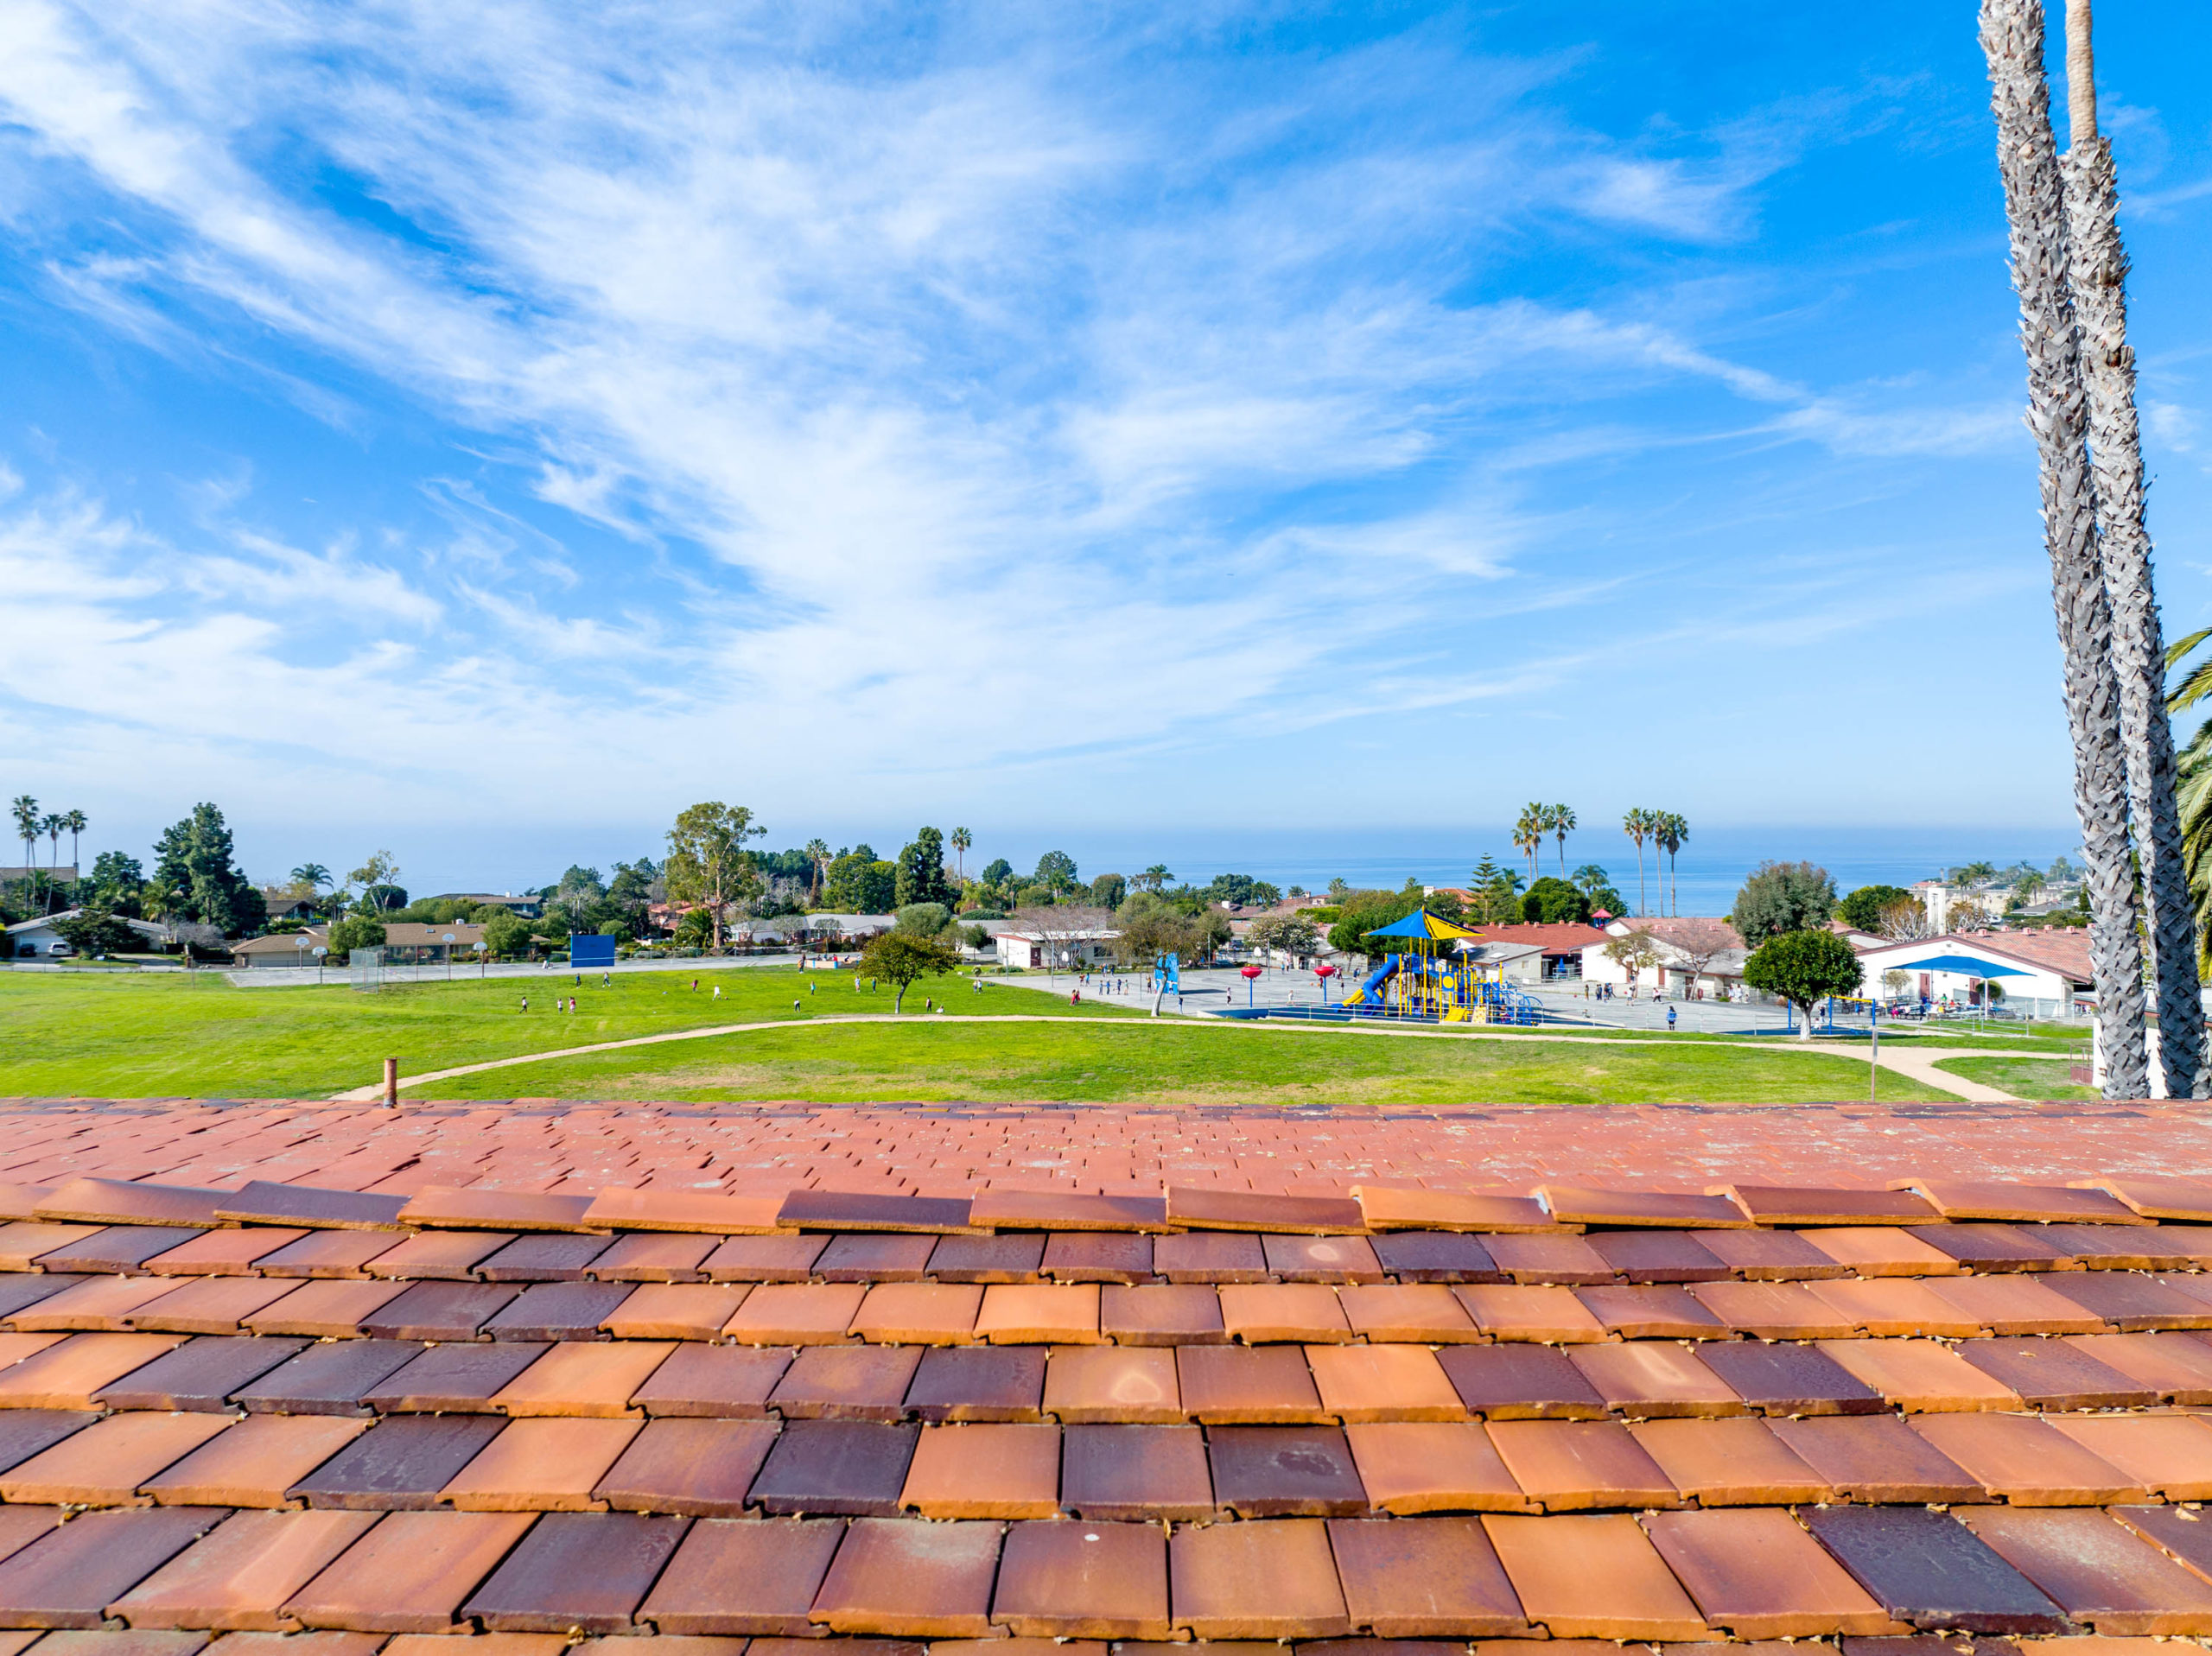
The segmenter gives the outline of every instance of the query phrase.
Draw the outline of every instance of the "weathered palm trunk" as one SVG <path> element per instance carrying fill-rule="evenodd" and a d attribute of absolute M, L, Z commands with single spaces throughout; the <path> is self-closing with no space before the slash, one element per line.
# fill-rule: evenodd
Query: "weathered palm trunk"
<path fill-rule="evenodd" d="M 2076 810 L 2083 836 L 2091 908 L 2090 951 L 2107 1063 L 2106 1097 L 2143 1097 L 2148 1091 L 2142 962 L 2127 819 L 2127 785 L 2116 679 L 2112 664 L 2112 617 L 2096 543 L 2096 511 L 2086 449 L 2086 414 L 2076 323 L 2068 285 L 2068 239 L 2063 187 L 2049 111 L 2040 0 L 1982 0 L 1980 36 L 1989 67 L 2029 390 L 2027 420 L 2037 446 L 2043 511 L 2063 666 L 2064 700 L 2074 749 Z"/>
<path fill-rule="evenodd" d="M 2101 562 L 2113 622 L 2113 651 L 2135 845 L 2143 866 L 2164 1079 L 2169 1095 L 2202 1098 L 2207 1094 L 2204 1018 L 2197 968 L 2196 931 L 2177 804 L 2177 767 L 2164 695 L 2164 648 L 2153 585 L 2132 351 L 2126 342 L 2126 254 L 2117 225 L 2117 187 L 2110 143 L 2098 133 L 2089 0 L 2068 0 L 2067 22 L 2070 147 L 2063 162 L 2071 289 L 2079 327 Z"/>

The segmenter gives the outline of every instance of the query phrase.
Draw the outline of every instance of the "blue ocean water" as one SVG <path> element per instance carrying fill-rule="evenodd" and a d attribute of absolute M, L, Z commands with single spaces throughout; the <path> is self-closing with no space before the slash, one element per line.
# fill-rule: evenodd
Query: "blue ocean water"
<path fill-rule="evenodd" d="M 1527 874 L 1529 864 L 1511 847 L 1510 829 L 1502 828 L 1358 834 L 1198 831 L 1128 836 L 1069 834 L 1057 841 L 1039 838 L 1038 851 L 1059 847 L 1075 857 L 1084 879 L 1109 871 L 1129 874 L 1163 862 L 1179 879 L 1201 885 L 1220 872 L 1248 874 L 1286 888 L 1294 884 L 1319 892 L 1338 876 L 1357 887 L 1396 887 L 1410 876 L 1427 885 L 1465 886 L 1482 855 Z M 2079 836 L 2071 828 L 1875 829 L 1751 828 L 1699 830 L 1694 826 L 1673 870 L 1674 910 L 1687 915 L 1726 915 L 1745 877 L 1762 860 L 1810 860 L 1827 869 L 1842 893 L 1869 883 L 1908 885 L 1969 861 L 1986 860 L 2002 867 L 2024 859 L 2044 868 L 2062 854 L 2079 866 Z M 1637 849 L 1617 826 L 1578 830 L 1567 835 L 1564 862 L 1568 873 L 1591 861 L 1604 866 L 1633 909 L 1639 905 Z M 1643 910 L 1660 910 L 1659 860 L 1648 844 L 1643 850 Z M 1546 840 L 1541 872 L 1560 872 L 1559 844 Z M 1011 847 L 1001 853 L 1024 866 L 1022 857 Z"/>

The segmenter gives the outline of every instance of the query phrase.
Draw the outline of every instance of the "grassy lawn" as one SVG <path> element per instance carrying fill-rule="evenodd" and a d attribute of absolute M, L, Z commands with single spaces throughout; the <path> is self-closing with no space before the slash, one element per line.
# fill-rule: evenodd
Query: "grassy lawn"
<path fill-rule="evenodd" d="M 2047 1101 L 2094 1101 L 2101 1096 L 2094 1089 L 2071 1082 L 2066 1060 L 2025 1056 L 1987 1056 L 1940 1060 L 1936 1067 L 1942 1071 L 1959 1075 L 1964 1079 L 1996 1088 L 2024 1099 Z"/>
<path fill-rule="evenodd" d="M 1302 1030 L 1288 1031 L 1172 1024 L 1059 1025 L 922 1024 L 899 1029 L 872 1025 L 769 1031 L 524 1065 L 430 1084 L 422 1094 L 454 1098 L 556 1097 L 707 1101 L 768 1100 L 974 1101 L 1069 1101 L 1283 1106 L 1323 1102 L 1404 1105 L 1479 1102 L 1809 1101 L 1865 1096 L 1865 1063 L 1837 1056 L 1684 1046 L 1671 1051 L 1576 1043 L 1418 1039 Z M 1948 1096 L 1885 1072 L 1880 1096 L 1888 1101 Z"/>
<path fill-rule="evenodd" d="M 399 1056 L 403 1074 L 675 1030 L 772 1020 L 804 1022 L 830 1014 L 890 1012 L 892 993 L 855 993 L 846 975 L 765 968 L 700 973 L 696 993 L 690 972 L 618 974 L 606 989 L 588 972 L 581 988 L 565 971 L 535 978 L 420 983 L 359 994 L 347 987 L 238 989 L 217 973 L 115 977 L 0 974 L 0 1094 L 123 1096 L 317 1097 L 377 1081 L 384 1056 Z M 1001 989 L 977 994 L 962 982 L 935 979 L 909 990 L 906 1007 L 918 1014 L 925 998 L 947 996 L 957 1012 L 1122 1019 L 1136 1014 L 1089 1006 L 1073 1009 L 1065 997 Z M 575 995 L 576 1013 L 554 1011 L 555 998 Z"/>

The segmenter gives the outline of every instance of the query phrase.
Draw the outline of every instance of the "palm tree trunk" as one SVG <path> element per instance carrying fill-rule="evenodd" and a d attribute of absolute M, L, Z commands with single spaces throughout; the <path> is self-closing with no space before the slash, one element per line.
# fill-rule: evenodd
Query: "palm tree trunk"
<path fill-rule="evenodd" d="M 2142 963 L 2128 834 L 2126 777 L 2117 681 L 2112 666 L 2112 618 L 2095 542 L 2095 504 L 2085 447 L 2087 421 L 2076 324 L 2068 289 L 2068 242 L 2063 187 L 2050 120 L 2040 0 L 1982 0 L 1980 35 L 1990 72 L 2029 389 L 2028 422 L 2037 441 L 2044 520 L 2063 661 L 2064 699 L 2074 749 L 2076 812 L 2082 831 L 2091 899 L 2090 945 L 2107 1066 L 2107 1098 L 2140 1098 L 2148 1092 Z"/>
<path fill-rule="evenodd" d="M 2171 1097 L 2206 1097 L 2205 1025 L 2197 968 L 2196 928 L 2182 846 L 2173 741 L 2164 703 L 2164 648 L 2153 585 L 2132 351 L 2126 343 L 2126 254 L 2117 225 L 2116 177 L 2110 145 L 2098 132 L 2088 0 L 2069 0 L 2067 16 L 2070 147 L 2064 162 L 2070 282 L 2078 320 L 2104 581 L 2113 619 L 2113 661 L 2120 693 L 2121 730 L 2137 850 L 2144 866 L 2164 1080 Z"/>

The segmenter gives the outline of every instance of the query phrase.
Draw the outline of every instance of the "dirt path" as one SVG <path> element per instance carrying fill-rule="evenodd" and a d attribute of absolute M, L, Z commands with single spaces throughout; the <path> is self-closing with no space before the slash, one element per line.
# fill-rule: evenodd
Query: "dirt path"
<path fill-rule="evenodd" d="M 1261 1020 L 1207 1022 L 1188 1019 L 1075 1020 L 1039 1014 L 961 1015 L 939 1012 L 903 1017 L 893 1014 L 835 1014 L 801 1020 L 766 1021 L 698 1028 L 537 1052 L 402 1076 L 402 1089 L 505 1068 L 608 1051 L 758 1031 L 856 1024 L 914 1022 L 979 1024 L 1084 1022 L 1085 1027 L 1202 1028 L 1294 1035 L 1320 1032 L 1350 1032 L 1382 1038 L 1558 1042 L 1651 1047 L 1655 1040 L 1531 1032 L 1510 1034 L 1481 1031 L 1411 1030 Z M 1977 1049 L 1917 1048 L 1907 1053 L 1884 1048 L 1878 1061 L 1884 1069 L 1968 1102 L 2019 1102 L 2015 1095 L 1935 1068 L 1939 1058 L 1985 1055 Z M 1838 1051 L 1833 1048 L 1793 1043 L 1699 1041 L 1694 1044 L 1765 1051 Z M 382 1094 L 379 1082 L 333 1094 L 332 1102 L 372 1103 Z"/>

